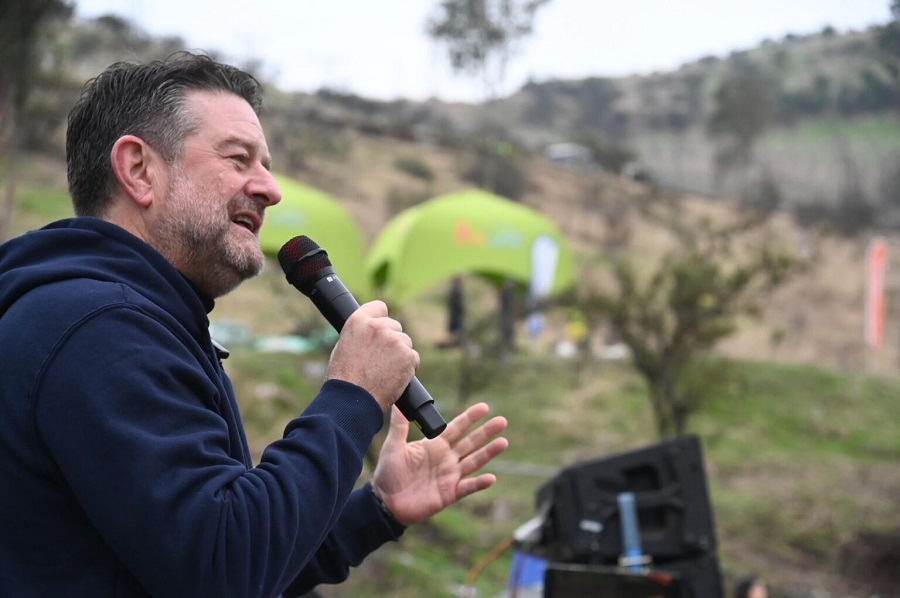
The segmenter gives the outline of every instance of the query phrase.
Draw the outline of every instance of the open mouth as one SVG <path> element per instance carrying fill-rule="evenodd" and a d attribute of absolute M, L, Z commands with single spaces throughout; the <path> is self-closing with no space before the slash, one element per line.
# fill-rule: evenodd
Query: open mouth
<path fill-rule="evenodd" d="M 254 220 L 250 217 L 245 215 L 239 215 L 232 218 L 232 223 L 242 227 L 255 234 L 256 230 L 256 224 Z"/>

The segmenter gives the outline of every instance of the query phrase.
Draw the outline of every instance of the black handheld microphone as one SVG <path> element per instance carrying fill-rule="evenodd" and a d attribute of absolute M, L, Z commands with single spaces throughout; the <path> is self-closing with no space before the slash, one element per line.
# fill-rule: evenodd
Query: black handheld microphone
<path fill-rule="evenodd" d="M 333 327 L 339 332 L 348 318 L 360 305 L 335 273 L 326 251 L 309 238 L 301 235 L 287 242 L 278 253 L 278 259 L 289 283 L 309 298 Z M 435 438 L 446 428 L 447 424 L 434 405 L 434 400 L 417 378 L 413 378 L 396 403 L 407 420 L 415 423 L 427 438 Z"/>

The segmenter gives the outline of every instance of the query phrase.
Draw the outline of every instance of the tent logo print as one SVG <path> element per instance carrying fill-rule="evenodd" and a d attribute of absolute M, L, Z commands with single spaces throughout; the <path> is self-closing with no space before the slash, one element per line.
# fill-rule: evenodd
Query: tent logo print
<path fill-rule="evenodd" d="M 269 218 L 272 223 L 285 227 L 299 227 L 305 224 L 306 219 L 305 215 L 298 211 L 291 212 L 285 211 L 275 211 Z"/>
<path fill-rule="evenodd" d="M 470 224 L 465 220 L 461 220 L 456 223 L 453 232 L 454 241 L 457 245 L 478 247 L 489 246 L 497 248 L 514 248 L 523 246 L 524 240 L 520 232 L 514 229 L 507 227 L 502 228 L 498 231 L 490 235 L 485 234 L 472 228 Z"/>

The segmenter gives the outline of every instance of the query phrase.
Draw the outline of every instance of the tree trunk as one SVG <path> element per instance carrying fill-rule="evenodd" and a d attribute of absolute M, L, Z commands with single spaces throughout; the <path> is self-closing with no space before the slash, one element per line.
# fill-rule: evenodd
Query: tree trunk
<path fill-rule="evenodd" d="M 665 398 L 663 390 L 659 382 L 654 380 L 649 383 L 650 402 L 652 406 L 658 435 L 659 439 L 663 439 L 667 437 L 668 422 L 668 417 L 666 411 Z"/>
<path fill-rule="evenodd" d="M 16 151 L 12 150 L 7 153 L 7 170 L 2 199 L 0 202 L 0 242 L 7 240 L 16 196 Z"/>
<path fill-rule="evenodd" d="M 686 424 L 689 413 L 689 410 L 685 407 L 683 402 L 678 402 L 673 409 L 673 428 L 675 436 L 682 436 L 686 430 Z"/>
<path fill-rule="evenodd" d="M 7 239 L 15 201 L 18 149 L 15 114 L 11 103 L 7 98 L 5 110 L 0 111 L 0 164 L 5 172 L 1 178 L 4 182 L 2 193 L 0 197 L 0 242 Z"/>

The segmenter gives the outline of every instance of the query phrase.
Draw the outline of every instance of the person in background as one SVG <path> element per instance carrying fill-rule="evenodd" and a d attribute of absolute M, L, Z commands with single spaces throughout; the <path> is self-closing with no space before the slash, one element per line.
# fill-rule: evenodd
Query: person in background
<path fill-rule="evenodd" d="M 325 383 L 306 409 L 286 426 L 283 438 L 270 444 L 254 467 L 232 387 L 221 361 L 228 355 L 210 339 L 208 316 L 218 298 L 261 271 L 265 260 L 257 240 L 266 209 L 281 200 L 260 120 L 260 85 L 248 74 L 203 55 L 181 53 L 161 62 L 114 64 L 87 85 L 69 116 L 66 147 L 69 188 L 76 216 L 0 244 L 0 506 L 0 596 L 301 596 L 321 583 L 338 583 L 373 550 L 462 498 L 492 486 L 496 478 L 479 470 L 507 447 L 504 417 L 488 418 L 488 405 L 476 404 L 451 420 L 439 438 L 407 442 L 408 424 L 393 405 L 416 371 L 420 355 L 381 301 L 366 303 L 348 318 L 330 358 Z M 389 429 L 370 481 L 359 487 L 363 458 L 390 411 Z"/>
<path fill-rule="evenodd" d="M 450 337 L 450 342 L 452 346 L 458 346 L 462 344 L 465 326 L 465 301 L 461 275 L 457 275 L 452 278 L 450 286 L 448 290 L 446 301 L 447 305 L 447 330 Z"/>
<path fill-rule="evenodd" d="M 767 583 L 762 578 L 751 576 L 740 580 L 736 585 L 734 595 L 735 598 L 769 598 Z"/>
<path fill-rule="evenodd" d="M 516 294 L 516 290 L 515 281 L 506 278 L 503 282 L 499 291 L 498 310 L 498 320 L 501 351 L 504 358 L 516 351 L 516 339 L 515 328 L 517 315 Z"/>

